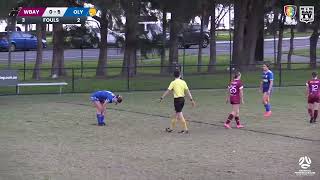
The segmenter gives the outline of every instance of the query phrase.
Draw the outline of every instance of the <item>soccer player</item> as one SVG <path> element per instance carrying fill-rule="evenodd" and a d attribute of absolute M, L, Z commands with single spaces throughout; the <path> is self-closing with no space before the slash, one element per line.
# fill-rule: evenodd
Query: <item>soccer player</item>
<path fill-rule="evenodd" d="M 260 90 L 261 90 L 263 94 L 263 98 L 262 99 L 265 109 L 264 117 L 270 117 L 272 114 L 270 101 L 270 97 L 272 92 L 274 76 L 273 78 L 273 72 L 269 69 L 269 65 L 267 64 L 263 64 L 262 69 L 263 69 L 262 78 L 260 85 Z"/>
<path fill-rule="evenodd" d="M 108 104 L 114 103 L 116 104 L 121 103 L 123 99 L 122 96 L 118 95 L 116 95 L 110 91 L 104 90 L 100 90 L 102 91 L 97 91 L 92 94 L 90 98 L 94 106 L 95 106 L 97 115 L 96 115 L 99 127 L 100 126 L 105 126 L 104 118 L 107 105 Z"/>
<path fill-rule="evenodd" d="M 315 123 L 318 115 L 318 111 L 320 100 L 320 79 L 318 79 L 318 77 L 317 72 L 312 72 L 312 79 L 306 82 L 306 94 L 308 102 L 308 112 L 310 116 L 310 123 Z"/>
<path fill-rule="evenodd" d="M 231 128 L 230 124 L 233 118 L 235 118 L 237 126 L 236 124 L 237 129 L 238 128 L 242 128 L 244 127 L 240 122 L 239 112 L 240 108 L 240 103 L 244 104 L 243 93 L 243 85 L 241 80 L 241 74 L 240 72 L 236 72 L 235 74 L 234 72 L 234 78 L 229 85 L 227 89 L 227 93 L 226 102 L 227 104 L 230 100 L 230 104 L 232 105 L 232 110 L 224 124 L 225 128 L 230 129 L 232 129 Z"/>
<path fill-rule="evenodd" d="M 182 110 L 184 106 L 185 100 L 185 92 L 187 92 L 193 107 L 195 106 L 195 102 L 193 99 L 189 89 L 185 81 L 181 79 L 180 73 L 177 69 L 174 73 L 175 80 L 171 82 L 168 88 L 160 98 L 160 103 L 172 90 L 174 97 L 174 103 L 175 113 L 172 119 L 171 123 L 170 128 L 166 128 L 166 132 L 172 132 L 176 125 L 176 121 L 178 120 L 180 122 L 183 129 L 178 133 L 189 133 L 188 129 L 187 124 L 183 115 Z"/>

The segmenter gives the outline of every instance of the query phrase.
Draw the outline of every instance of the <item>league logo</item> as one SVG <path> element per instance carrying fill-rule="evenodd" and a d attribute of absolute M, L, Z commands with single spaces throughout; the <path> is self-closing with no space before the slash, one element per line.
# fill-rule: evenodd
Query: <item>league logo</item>
<path fill-rule="evenodd" d="M 301 156 L 298 162 L 298 165 L 302 168 L 297 172 L 294 173 L 298 176 L 314 176 L 315 174 L 315 172 L 313 172 L 309 169 L 307 169 L 311 167 L 311 162 L 312 164 L 311 158 L 307 156 L 303 156 L 302 158 Z"/>
<path fill-rule="evenodd" d="M 310 23 L 314 21 L 314 6 L 300 6 L 299 8 L 299 12 L 300 20 L 301 22 Z"/>
<path fill-rule="evenodd" d="M 307 156 L 303 157 L 302 156 L 299 160 L 299 165 L 300 165 L 302 169 L 308 169 L 310 167 L 311 163 L 311 159 Z"/>
<path fill-rule="evenodd" d="M 294 18 L 296 14 L 297 10 L 297 6 L 293 5 L 285 5 L 284 8 L 284 12 L 285 16 L 292 18 Z"/>

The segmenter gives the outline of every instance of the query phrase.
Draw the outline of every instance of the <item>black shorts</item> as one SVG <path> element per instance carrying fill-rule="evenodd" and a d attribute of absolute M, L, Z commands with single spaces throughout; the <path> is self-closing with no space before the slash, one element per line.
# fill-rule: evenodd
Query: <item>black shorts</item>
<path fill-rule="evenodd" d="M 184 97 L 180 97 L 178 98 L 174 98 L 174 103 L 175 111 L 178 112 L 182 112 L 182 110 L 184 106 L 185 101 Z"/>

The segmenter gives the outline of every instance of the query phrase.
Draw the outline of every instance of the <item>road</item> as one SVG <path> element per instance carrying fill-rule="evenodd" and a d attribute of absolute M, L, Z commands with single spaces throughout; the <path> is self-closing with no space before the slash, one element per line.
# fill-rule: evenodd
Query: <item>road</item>
<path fill-rule="evenodd" d="M 65 60 L 80 60 L 81 56 L 81 49 L 67 49 L 64 53 Z M 264 43 L 264 53 L 265 57 L 273 58 L 274 54 L 274 44 L 273 39 L 266 39 Z M 230 43 L 227 41 L 217 41 L 217 55 L 225 54 L 229 54 L 230 50 Z M 99 49 L 83 49 L 83 58 L 86 60 L 96 60 L 99 55 Z M 309 38 L 296 38 L 294 41 L 294 49 L 305 49 L 309 48 Z M 123 53 L 120 49 L 116 48 L 109 48 L 108 51 L 108 57 L 111 59 L 123 59 Z M 12 52 L 12 62 L 20 62 L 24 60 L 24 52 L 20 51 L 16 52 Z M 26 61 L 34 61 L 36 57 L 36 51 L 26 51 Z M 52 50 L 44 50 L 43 57 L 44 61 L 51 61 L 52 57 Z M 186 49 L 186 54 L 193 55 L 198 55 L 198 47 L 193 45 L 190 49 Z M 0 52 L 0 63 L 6 63 L 8 60 L 8 52 Z M 283 42 L 283 51 L 289 51 L 289 39 L 285 38 Z M 202 53 L 205 55 L 209 55 L 209 48 L 205 48 Z M 180 55 L 184 51 L 180 48 Z M 318 42 L 318 46 L 320 47 L 320 42 Z M 276 43 L 277 45 L 277 40 Z"/>

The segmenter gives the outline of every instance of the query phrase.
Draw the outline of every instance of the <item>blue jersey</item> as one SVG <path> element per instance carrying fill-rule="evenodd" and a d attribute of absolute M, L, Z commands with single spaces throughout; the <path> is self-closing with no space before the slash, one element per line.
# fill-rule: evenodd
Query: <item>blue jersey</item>
<path fill-rule="evenodd" d="M 110 91 L 97 91 L 93 93 L 91 97 L 92 102 L 93 101 L 97 101 L 104 102 L 106 101 L 108 103 L 112 103 L 112 102 L 115 97 L 115 95 Z"/>
<path fill-rule="evenodd" d="M 263 91 L 267 90 L 265 91 L 268 91 L 269 90 L 271 81 L 275 80 L 274 79 L 273 74 L 273 72 L 269 70 L 267 72 L 263 72 L 262 75 L 262 81 L 263 83 L 262 88 L 263 86 Z"/>

